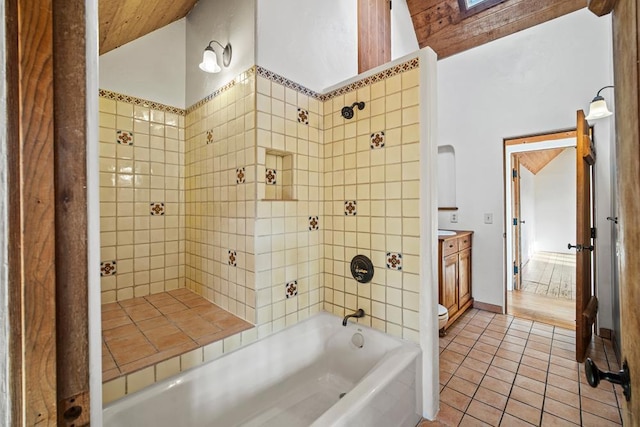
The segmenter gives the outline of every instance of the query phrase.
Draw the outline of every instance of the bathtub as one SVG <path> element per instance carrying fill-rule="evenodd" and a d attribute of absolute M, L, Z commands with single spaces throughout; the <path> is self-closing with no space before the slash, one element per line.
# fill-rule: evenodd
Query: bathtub
<path fill-rule="evenodd" d="M 342 327 L 342 319 L 327 313 L 319 313 L 302 322 L 173 377 L 105 406 L 103 412 L 104 426 L 221 426 L 272 426 L 283 427 L 306 426 L 415 426 L 421 418 L 421 350 L 417 344 L 394 338 L 378 331 L 352 323 Z"/>

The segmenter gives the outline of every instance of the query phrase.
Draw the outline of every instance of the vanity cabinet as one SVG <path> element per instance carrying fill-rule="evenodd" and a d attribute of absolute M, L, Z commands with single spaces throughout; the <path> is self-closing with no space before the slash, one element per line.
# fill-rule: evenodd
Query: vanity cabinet
<path fill-rule="evenodd" d="M 457 231 L 455 235 L 439 237 L 439 249 L 438 253 L 439 265 L 439 303 L 448 309 L 449 316 L 448 327 L 461 315 L 468 309 L 473 306 L 471 274 L 471 244 L 473 231 Z"/>

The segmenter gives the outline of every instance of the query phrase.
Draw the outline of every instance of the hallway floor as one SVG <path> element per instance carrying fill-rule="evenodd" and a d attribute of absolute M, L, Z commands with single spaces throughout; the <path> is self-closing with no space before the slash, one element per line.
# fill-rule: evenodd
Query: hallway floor
<path fill-rule="evenodd" d="M 583 365 L 575 361 L 575 335 L 573 331 L 533 321 L 472 309 L 463 315 L 440 341 L 440 411 L 436 421 L 422 421 L 418 426 L 586 426 L 601 427 L 622 425 L 620 406 L 624 400 L 621 389 L 603 381 L 596 390 L 586 383 Z M 601 370 L 620 370 L 610 341 L 595 336 L 589 350 L 589 355 Z"/>
<path fill-rule="evenodd" d="M 575 254 L 558 253 L 548 252 L 536 252 L 522 269 L 522 291 L 539 295 L 561 299 L 575 300 L 576 296 L 576 279 L 575 275 L 576 267 L 576 258 Z"/>
<path fill-rule="evenodd" d="M 254 326 L 231 314 L 188 289 L 182 288 L 175 290 L 103 305 L 102 310 L 102 356 L 103 382 L 131 373 L 230 336 Z"/>

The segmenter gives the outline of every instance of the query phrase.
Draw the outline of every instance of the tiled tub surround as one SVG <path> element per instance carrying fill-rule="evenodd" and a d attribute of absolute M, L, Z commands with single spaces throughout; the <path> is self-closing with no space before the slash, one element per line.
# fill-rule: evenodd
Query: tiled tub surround
<path fill-rule="evenodd" d="M 185 118 L 184 159 L 179 171 L 179 222 L 179 261 L 184 252 L 184 275 L 164 289 L 184 286 L 257 327 L 224 340 L 220 353 L 298 322 L 324 309 L 340 316 L 362 307 L 369 315 L 357 321 L 396 336 L 418 341 L 419 261 L 419 125 L 418 108 L 419 60 L 413 59 L 321 96 L 261 67 L 252 68 L 210 96 L 189 108 Z M 267 155 L 290 159 L 291 188 L 285 200 L 271 200 L 267 191 Z M 373 259 L 377 271 L 372 283 L 358 286 L 349 273 L 350 258 L 361 252 Z M 105 403 L 139 388 L 140 371 L 104 384 Z M 166 200 L 150 197 L 144 208 L 149 219 L 166 219 L 174 207 Z M 368 104 L 352 121 L 341 118 L 340 109 L 358 100 Z M 121 271 L 121 260 L 110 252 L 103 254 L 104 261 L 117 260 L 117 278 Z M 155 382 L 160 364 L 143 370 L 147 381 L 152 371 Z M 157 285 L 130 296 L 153 294 L 161 289 Z M 345 215 L 346 201 L 353 203 L 353 215 Z M 387 253 L 403 261 L 388 263 Z M 161 210 L 158 203 L 164 203 L 164 215 L 150 215 Z M 133 141 L 135 148 L 137 136 L 134 128 Z"/>
<path fill-rule="evenodd" d="M 419 263 L 420 259 L 419 244 L 420 155 L 419 148 L 419 68 L 417 62 L 410 61 L 393 68 L 388 77 L 373 80 L 368 84 L 358 84 L 357 88 L 326 101 L 324 108 L 324 214 L 323 218 L 324 256 L 323 280 L 325 297 L 324 309 L 340 315 L 363 307 L 368 316 L 361 320 L 377 329 L 418 342 L 419 296 L 420 286 Z M 352 279 L 349 270 L 349 262 L 357 253 L 370 256 L 375 268 L 375 274 L 371 283 L 362 286 Z M 342 107 L 358 101 L 364 101 L 366 107 L 349 120 L 343 118 L 340 113 Z"/>
<path fill-rule="evenodd" d="M 351 322 L 346 328 L 341 325 L 341 318 L 320 312 L 315 316 L 212 362 L 158 384 L 104 408 L 105 426 L 220 426 L 286 426 L 290 427 L 315 426 L 415 426 L 420 419 L 420 348 L 416 344 L 400 340 Z"/>
<path fill-rule="evenodd" d="M 101 270 L 102 304 L 110 303 L 184 287 L 184 231 L 183 186 L 184 112 L 175 108 L 102 90 L 99 97 L 100 117 L 100 140 Z"/>

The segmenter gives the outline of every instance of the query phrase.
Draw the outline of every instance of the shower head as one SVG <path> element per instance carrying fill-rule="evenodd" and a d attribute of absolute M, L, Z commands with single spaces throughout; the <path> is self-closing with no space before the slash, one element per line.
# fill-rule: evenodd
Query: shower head
<path fill-rule="evenodd" d="M 363 110 L 365 106 L 365 102 L 356 102 L 350 106 L 346 106 L 342 108 L 341 112 L 342 116 L 346 119 L 350 119 L 353 118 L 354 114 L 354 107 L 356 107 L 357 106 L 359 110 Z"/>

